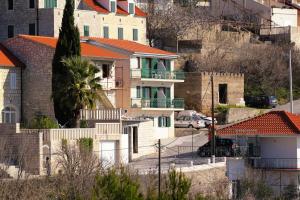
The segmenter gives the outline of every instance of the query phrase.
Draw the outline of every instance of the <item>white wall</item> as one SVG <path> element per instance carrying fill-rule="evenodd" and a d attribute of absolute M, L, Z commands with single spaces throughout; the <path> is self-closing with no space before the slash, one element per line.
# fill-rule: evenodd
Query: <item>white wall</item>
<path fill-rule="evenodd" d="M 266 137 L 264 138 L 260 138 L 261 154 L 261 158 L 293 158 L 297 159 L 297 142 L 298 140 L 294 137 Z"/>
<path fill-rule="evenodd" d="M 277 26 L 284 26 L 282 27 L 288 26 L 297 27 L 298 23 L 297 21 L 298 19 L 298 13 L 296 9 L 292 9 L 278 8 L 273 8 L 272 11 L 272 15 L 271 19 L 275 24 Z"/>

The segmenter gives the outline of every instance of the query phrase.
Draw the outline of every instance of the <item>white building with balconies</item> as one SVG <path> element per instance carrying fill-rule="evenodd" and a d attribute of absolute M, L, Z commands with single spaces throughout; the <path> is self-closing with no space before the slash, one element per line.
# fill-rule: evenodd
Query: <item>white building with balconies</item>
<path fill-rule="evenodd" d="M 223 138 L 228 138 L 234 141 L 234 147 L 235 157 L 227 159 L 227 175 L 229 179 L 233 184 L 233 191 L 238 191 L 239 182 L 245 179 L 253 179 L 254 177 L 265 182 L 269 186 L 273 189 L 275 195 L 280 195 L 288 185 L 293 185 L 299 187 L 300 183 L 299 181 L 300 175 L 299 171 L 300 167 L 300 116 L 283 111 L 272 111 L 270 112 L 217 130 L 217 136 Z M 234 197 L 239 194 L 233 193 Z"/>

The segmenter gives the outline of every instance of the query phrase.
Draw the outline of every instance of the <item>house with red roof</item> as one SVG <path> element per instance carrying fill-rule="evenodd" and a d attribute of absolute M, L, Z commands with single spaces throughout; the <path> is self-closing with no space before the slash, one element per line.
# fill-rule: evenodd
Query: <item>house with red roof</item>
<path fill-rule="evenodd" d="M 101 70 L 97 75 L 101 79 L 100 83 L 103 89 L 100 102 L 97 102 L 97 106 L 95 110 L 82 110 L 80 119 L 88 122 L 89 127 L 94 128 L 96 123 L 120 123 L 120 119 L 122 128 L 115 128 L 112 130 L 123 130 L 120 132 L 128 137 L 121 142 L 114 142 L 112 149 L 128 148 L 131 150 L 123 154 L 127 161 L 156 151 L 154 144 L 156 144 L 158 139 L 170 138 L 175 137 L 174 122 L 174 112 L 184 110 L 184 100 L 180 99 L 174 98 L 174 84 L 178 82 L 184 82 L 184 76 L 183 72 L 174 70 L 174 63 L 178 56 L 176 54 L 150 47 L 133 41 L 91 37 L 81 37 L 81 53 L 83 57 L 89 60 Z M 3 45 L 19 59 L 27 67 L 22 72 L 22 121 L 30 122 L 37 115 L 45 115 L 54 118 L 54 114 L 53 103 L 51 98 L 52 90 L 52 60 L 54 55 L 57 39 L 53 37 L 24 35 L 21 35 L 4 41 Z M 122 157 L 120 152 L 109 156 L 116 157 Z M 120 108 L 122 111 L 122 118 L 120 115 Z M 118 120 L 114 116 L 119 116 Z"/>
<path fill-rule="evenodd" d="M 0 95 L 1 93 L 0 100 L 0 109 L 1 113 L 0 118 L 0 123 L 16 123 L 20 122 L 21 118 L 21 83 L 22 79 L 21 77 L 22 69 L 24 65 L 10 52 L 2 45 L 0 43 Z"/>
<path fill-rule="evenodd" d="M 283 191 L 285 187 L 291 184 L 298 186 L 299 184 L 300 170 L 300 116 L 284 111 L 272 111 L 241 122 L 224 127 L 217 130 L 217 136 L 221 138 L 227 138 L 231 139 L 235 142 L 233 148 L 235 152 L 235 157 L 227 159 L 227 175 L 229 179 L 233 184 L 233 188 L 238 187 L 240 181 L 256 174 L 257 178 L 263 180 L 274 190 L 275 194 L 279 194 Z"/>
<path fill-rule="evenodd" d="M 136 6 L 134 0 L 75 0 L 75 10 L 74 14 L 75 24 L 78 26 L 81 36 L 106 37 L 104 38 L 124 39 L 138 42 L 143 44 L 147 44 L 146 37 L 146 13 Z M 62 0 L 46 0 L 32 1 L 28 2 L 23 0 L 7 0 L 2 3 L 0 7 L 0 41 L 22 34 L 58 37 L 63 15 L 63 10 L 66 2 Z"/>

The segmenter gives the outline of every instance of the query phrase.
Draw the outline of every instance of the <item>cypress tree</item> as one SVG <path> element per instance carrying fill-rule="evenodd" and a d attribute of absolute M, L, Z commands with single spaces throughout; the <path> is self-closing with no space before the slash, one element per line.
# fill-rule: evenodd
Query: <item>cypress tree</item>
<path fill-rule="evenodd" d="M 72 106 L 72 100 L 61 100 L 65 94 L 66 88 L 65 88 L 70 80 L 67 72 L 66 68 L 62 62 L 61 62 L 63 58 L 69 58 L 73 56 L 80 56 L 81 52 L 80 45 L 80 36 L 78 28 L 74 22 L 74 6 L 75 8 L 74 0 L 66 0 L 66 4 L 64 10 L 62 22 L 62 25 L 59 31 L 59 36 L 53 60 L 52 67 L 52 94 L 54 106 L 55 116 L 59 123 L 62 125 L 66 124 L 68 126 L 69 122 L 73 117 Z"/>

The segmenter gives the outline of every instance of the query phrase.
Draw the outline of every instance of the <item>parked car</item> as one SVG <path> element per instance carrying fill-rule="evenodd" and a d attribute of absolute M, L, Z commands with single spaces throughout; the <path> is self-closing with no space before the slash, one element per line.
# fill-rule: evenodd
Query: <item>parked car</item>
<path fill-rule="evenodd" d="M 232 140 L 230 139 L 226 139 L 216 138 L 216 142 L 215 146 L 216 150 L 215 155 L 217 157 L 222 157 L 226 156 L 227 157 L 234 156 L 233 144 L 234 144 Z M 204 157 L 210 157 L 211 155 L 211 141 L 209 141 L 209 142 L 202 146 L 198 148 L 197 153 L 199 156 Z"/>
<path fill-rule="evenodd" d="M 191 116 L 187 116 L 183 115 L 181 116 L 176 118 L 175 123 L 175 127 L 178 128 L 195 128 L 199 129 L 200 128 L 204 128 L 205 126 L 205 121 L 203 120 L 199 117 L 195 115 Z"/>
<path fill-rule="evenodd" d="M 263 95 L 261 96 L 247 96 L 245 97 L 245 101 L 246 105 L 250 107 L 263 108 L 274 108 L 278 105 L 278 101 L 276 97 L 274 96 L 267 96 Z"/>
<path fill-rule="evenodd" d="M 212 117 L 208 117 L 205 115 L 194 110 L 186 110 L 182 111 L 177 114 L 177 118 L 180 118 L 182 116 L 196 116 L 204 121 L 205 127 L 210 126 L 208 125 L 212 124 Z M 215 124 L 217 124 L 217 120 L 215 118 Z"/>

